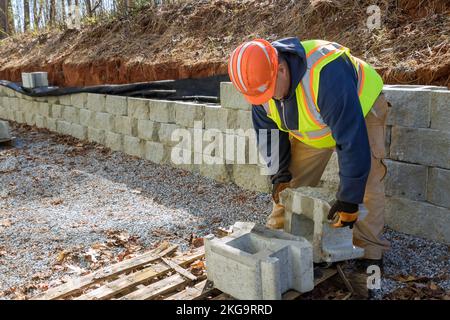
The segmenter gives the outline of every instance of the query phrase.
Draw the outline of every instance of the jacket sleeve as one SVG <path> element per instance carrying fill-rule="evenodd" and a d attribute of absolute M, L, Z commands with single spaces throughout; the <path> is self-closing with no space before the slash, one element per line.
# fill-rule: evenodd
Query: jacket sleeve
<path fill-rule="evenodd" d="M 355 70 L 348 58 L 341 57 L 326 65 L 321 71 L 319 88 L 318 105 L 324 121 L 331 129 L 332 135 L 336 142 L 336 149 L 338 157 L 340 182 L 339 188 L 336 196 L 338 200 L 356 204 L 362 203 L 364 198 L 365 188 L 371 165 L 371 153 L 365 121 L 357 92 L 357 80 Z"/>
<path fill-rule="evenodd" d="M 289 133 L 279 130 L 275 122 L 267 116 L 265 109 L 260 105 L 254 106 L 252 108 L 252 119 L 254 128 L 256 132 L 259 153 L 265 158 L 269 169 L 275 173 L 271 175 L 272 184 L 291 181 L 292 176 L 288 169 L 290 161 L 290 148 Z M 272 141 L 273 134 L 279 138 Z"/>

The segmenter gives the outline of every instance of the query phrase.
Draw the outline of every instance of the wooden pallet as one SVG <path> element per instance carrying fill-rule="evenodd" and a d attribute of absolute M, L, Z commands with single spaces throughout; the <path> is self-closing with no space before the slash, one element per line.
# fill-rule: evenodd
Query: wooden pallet
<path fill-rule="evenodd" d="M 154 250 L 135 257 L 109 266 L 84 276 L 73 279 L 64 284 L 46 291 L 32 298 L 32 300 L 51 300 L 60 299 L 93 300 L 115 299 L 126 300 L 147 300 L 151 299 L 166 300 L 198 300 L 203 299 L 228 300 L 233 298 L 226 294 L 214 289 L 206 279 L 206 275 L 195 276 L 188 268 L 194 263 L 204 259 L 204 246 L 190 252 L 182 254 L 176 252 L 177 246 L 173 245 L 163 250 Z M 315 286 L 336 274 L 336 269 L 324 269 L 315 280 Z M 297 298 L 302 294 L 294 291 L 290 291 L 284 294 L 283 299 L 290 300 Z"/>

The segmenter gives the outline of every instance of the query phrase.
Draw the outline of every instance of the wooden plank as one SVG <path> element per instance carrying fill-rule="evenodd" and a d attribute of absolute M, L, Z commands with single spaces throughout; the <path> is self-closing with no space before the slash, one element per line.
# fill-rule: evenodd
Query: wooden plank
<path fill-rule="evenodd" d="M 231 296 L 225 293 L 222 293 L 217 296 L 211 299 L 214 300 L 234 300 L 236 299 Z"/>
<path fill-rule="evenodd" d="M 76 300 L 109 299 L 126 290 L 134 287 L 153 278 L 163 275 L 167 272 L 172 269 L 164 263 L 159 263 L 128 275 L 126 277 L 115 280 L 76 298 Z M 204 250 L 200 250 L 200 252 L 184 257 L 178 257 L 173 260 L 178 260 L 177 264 L 182 266 L 187 265 L 203 257 L 204 255 Z"/>
<path fill-rule="evenodd" d="M 188 271 L 181 267 L 177 264 L 168 259 L 162 258 L 162 261 L 177 272 L 182 275 L 188 279 L 192 281 L 196 281 L 197 279 L 197 277 Z"/>
<path fill-rule="evenodd" d="M 191 300 L 198 296 L 200 296 L 205 288 L 207 281 L 207 279 L 196 284 L 192 287 L 189 287 L 181 291 L 166 298 L 165 300 Z"/>
<path fill-rule="evenodd" d="M 189 282 L 183 277 L 179 273 L 171 276 L 151 284 L 141 289 L 135 291 L 119 299 L 122 300 L 147 300 L 152 299 L 162 294 L 175 290 L 181 286 Z"/>
<path fill-rule="evenodd" d="M 135 257 L 109 266 L 96 271 L 93 273 L 80 277 L 71 279 L 66 283 L 57 287 L 48 290 L 32 298 L 31 300 L 47 300 L 60 299 L 77 292 L 91 285 L 116 275 L 142 266 L 155 261 L 168 254 L 176 250 L 178 246 L 174 245 L 159 253 L 156 255 L 154 250 Z"/>

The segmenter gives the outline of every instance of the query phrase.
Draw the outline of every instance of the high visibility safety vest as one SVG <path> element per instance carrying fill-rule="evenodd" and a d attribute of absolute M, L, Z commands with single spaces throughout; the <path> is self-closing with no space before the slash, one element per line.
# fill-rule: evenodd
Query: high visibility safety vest
<path fill-rule="evenodd" d="M 354 66 L 357 73 L 358 83 L 357 88 L 358 94 L 364 117 L 367 115 L 383 88 L 383 81 L 379 74 L 369 65 L 365 62 L 351 55 L 349 49 L 336 43 L 319 40 L 309 40 L 301 42 L 305 50 L 307 59 L 307 69 L 301 81 L 296 89 L 296 97 L 298 109 L 299 121 L 298 119 L 299 126 L 298 130 L 289 130 L 283 129 L 280 115 L 273 99 L 262 106 L 266 109 L 268 117 L 272 119 L 277 125 L 280 130 L 288 132 L 296 138 L 306 144 L 316 148 L 327 148 L 334 147 L 336 143 L 332 136 L 330 128 L 323 122 L 317 102 L 319 92 L 320 74 L 323 67 L 342 55 L 347 55 Z"/>

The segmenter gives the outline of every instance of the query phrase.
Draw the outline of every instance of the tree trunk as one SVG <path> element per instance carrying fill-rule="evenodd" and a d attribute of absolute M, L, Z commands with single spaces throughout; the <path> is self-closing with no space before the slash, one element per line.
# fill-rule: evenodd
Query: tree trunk
<path fill-rule="evenodd" d="M 30 24 L 30 9 L 29 0 L 24 0 L 24 4 L 23 8 L 24 12 L 24 30 L 25 32 L 30 30 L 31 29 Z"/>
<path fill-rule="evenodd" d="M 8 10 L 8 1 L 6 0 L 0 0 L 0 39 L 4 38 L 7 36 L 8 30 L 8 18 L 7 14 Z"/>
<path fill-rule="evenodd" d="M 85 0 L 87 15 L 90 17 L 92 17 L 92 10 L 91 1 L 89 0 Z"/>
<path fill-rule="evenodd" d="M 50 0 L 50 9 L 49 7 L 50 13 L 50 26 L 54 26 L 56 22 L 56 5 L 55 0 Z"/>
<path fill-rule="evenodd" d="M 15 29 L 14 16 L 13 11 L 12 2 L 7 0 L 8 7 L 7 8 L 7 21 L 8 25 L 7 30 L 9 35 L 13 34 Z"/>

